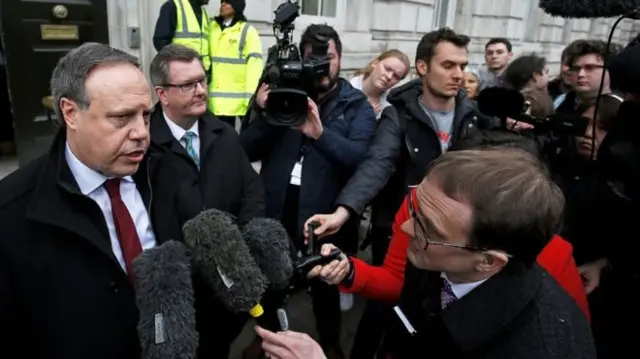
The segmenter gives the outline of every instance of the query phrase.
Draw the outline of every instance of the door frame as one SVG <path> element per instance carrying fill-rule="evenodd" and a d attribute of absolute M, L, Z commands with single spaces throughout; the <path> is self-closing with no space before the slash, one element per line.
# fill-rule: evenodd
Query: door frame
<path fill-rule="evenodd" d="M 5 9 L 23 7 L 31 1 L 17 0 L 0 0 L 0 36 L 7 59 L 7 79 L 12 113 L 13 113 L 15 140 L 20 165 L 24 165 L 37 157 L 38 153 L 42 154 L 44 148 L 48 148 L 48 143 L 53 137 L 57 131 L 56 125 L 51 122 L 51 134 L 44 124 L 34 124 L 30 122 L 50 122 L 53 116 L 53 111 L 47 111 L 47 116 L 40 115 L 45 112 L 45 102 L 41 95 L 43 83 L 39 81 L 34 85 L 37 93 L 38 99 L 24 95 L 27 91 L 23 88 L 11 84 L 21 82 L 18 75 L 29 68 L 20 63 L 30 63 L 25 58 L 32 55 L 33 44 L 28 43 L 25 37 L 21 44 L 14 40 L 7 41 L 7 37 L 12 39 L 18 35 L 10 33 L 14 31 L 19 34 L 23 28 L 22 19 L 12 19 L 9 26 L 5 20 L 11 16 L 23 16 L 24 11 L 15 14 Z M 100 30 L 92 30 L 96 41 L 109 42 L 110 31 L 107 10 L 109 1 L 105 0 L 94 1 L 89 0 L 83 4 L 93 11 L 91 19 L 93 26 Z M 55 20 L 51 18 L 43 17 L 38 8 L 36 18 L 44 21 L 64 24 L 65 20 Z M 32 1 L 39 6 L 53 6 L 57 5 L 55 1 Z M 74 0 L 67 0 L 63 5 L 73 5 Z M 52 48 L 55 52 L 64 49 L 64 45 L 60 48 Z M 39 65 L 48 67 L 51 59 L 45 63 Z M 40 106 L 37 110 L 33 109 L 36 105 Z M 37 61 L 32 64 L 38 65 Z M 72 21 L 77 23 L 77 19 Z"/>

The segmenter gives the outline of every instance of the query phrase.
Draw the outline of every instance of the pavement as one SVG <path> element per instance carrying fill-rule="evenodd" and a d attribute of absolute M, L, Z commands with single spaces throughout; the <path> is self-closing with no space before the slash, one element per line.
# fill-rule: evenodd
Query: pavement
<path fill-rule="evenodd" d="M 310 296 L 306 293 L 299 293 L 291 298 L 286 309 L 289 318 L 290 330 L 309 334 L 312 337 L 317 340 L 318 338 L 315 326 L 315 320 L 312 309 Z M 355 295 L 354 300 L 354 306 L 348 311 L 342 313 L 343 324 L 341 330 L 341 345 L 346 357 L 348 357 L 352 346 L 357 326 L 365 306 L 366 300 Z M 253 329 L 254 323 L 249 322 L 233 345 L 231 351 L 230 359 L 242 359 L 242 350 L 251 343 L 255 337 Z"/>
<path fill-rule="evenodd" d="M 9 174 L 18 168 L 18 161 L 16 157 L 14 156 L 6 156 L 4 157 L 0 157 L 0 179 L 1 179 Z"/>

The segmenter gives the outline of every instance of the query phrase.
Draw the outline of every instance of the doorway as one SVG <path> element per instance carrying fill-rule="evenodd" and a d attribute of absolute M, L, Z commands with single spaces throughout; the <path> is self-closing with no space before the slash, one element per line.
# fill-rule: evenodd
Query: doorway
<path fill-rule="evenodd" d="M 86 42 L 109 43 L 106 0 L 1 0 L 0 5 L 0 34 L 5 53 L 9 95 L 13 117 L 13 124 L 19 164 L 23 165 L 47 152 L 57 129 L 54 123 L 55 116 L 50 99 L 49 82 L 51 74 L 59 59 L 70 50 Z"/>

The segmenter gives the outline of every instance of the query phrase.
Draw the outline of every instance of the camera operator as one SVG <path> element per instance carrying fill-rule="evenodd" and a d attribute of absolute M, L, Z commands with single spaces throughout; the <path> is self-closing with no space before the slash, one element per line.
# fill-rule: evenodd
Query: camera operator
<path fill-rule="evenodd" d="M 262 160 L 261 176 L 264 180 L 267 202 L 266 211 L 268 216 L 282 221 L 297 249 L 303 252 L 304 242 L 302 227 L 306 219 L 317 213 L 325 213 L 334 209 L 334 201 L 352 174 L 357 165 L 364 159 L 376 127 L 376 115 L 364 94 L 339 77 L 342 47 L 339 36 L 333 28 L 327 25 L 311 25 L 303 33 L 300 44 L 300 51 L 305 59 L 311 57 L 314 43 L 320 38 L 328 38 L 329 75 L 315 81 L 317 96 L 308 99 L 308 116 L 303 124 L 294 128 L 274 125 L 268 122 L 265 109 L 270 89 L 267 84 L 262 84 L 256 96 L 250 125 L 240 133 L 240 138 L 243 146 L 252 161 Z M 328 358 L 343 358 L 339 343 L 341 320 L 338 290 L 318 280 L 310 281 L 313 304 L 321 344 Z M 326 240 L 341 246 L 341 237 L 335 236 Z"/>
<path fill-rule="evenodd" d="M 404 199 L 408 186 L 419 183 L 427 172 L 429 164 L 459 140 L 463 138 L 483 120 L 474 104 L 461 89 L 463 85 L 464 70 L 468 62 L 468 37 L 446 28 L 426 33 L 417 46 L 415 64 L 420 78 L 393 90 L 387 99 L 393 106 L 385 111 L 394 111 L 381 119 L 372 145 L 367 156 L 336 201 L 337 209 L 331 214 L 318 214 L 308 220 L 322 223 L 315 233 L 321 236 L 337 233 L 350 217 L 356 217 L 372 202 L 372 227 L 369 238 L 374 256 L 374 264 L 381 264 L 388 247 L 395 213 Z M 384 331 L 384 324 L 378 309 L 373 306 L 367 308 L 359 326 L 351 357 L 372 357 Z"/>

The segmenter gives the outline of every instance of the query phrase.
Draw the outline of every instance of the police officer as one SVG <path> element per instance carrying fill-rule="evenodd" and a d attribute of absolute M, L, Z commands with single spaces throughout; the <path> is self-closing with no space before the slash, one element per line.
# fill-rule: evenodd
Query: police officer
<path fill-rule="evenodd" d="M 158 52 L 167 45 L 173 43 L 183 45 L 191 48 L 198 52 L 207 72 L 210 73 L 211 67 L 209 42 L 210 19 L 205 9 L 205 5 L 209 4 L 209 0 L 168 0 L 161 7 L 153 38 L 154 47 Z"/>

